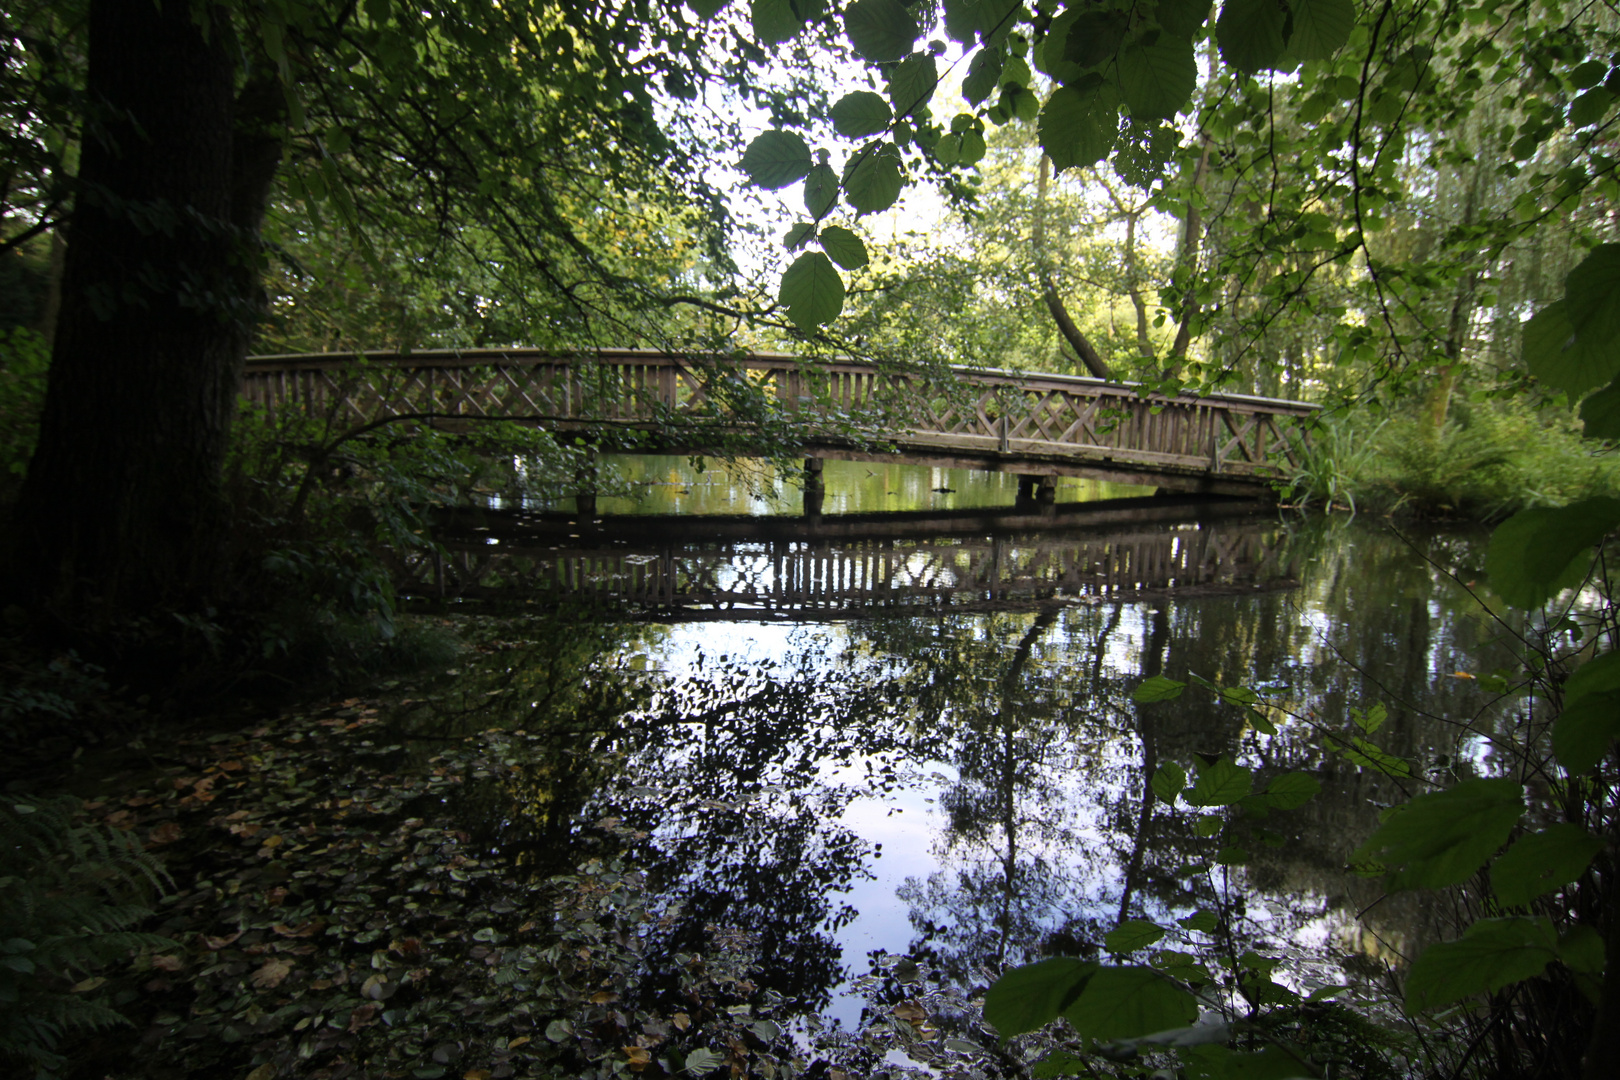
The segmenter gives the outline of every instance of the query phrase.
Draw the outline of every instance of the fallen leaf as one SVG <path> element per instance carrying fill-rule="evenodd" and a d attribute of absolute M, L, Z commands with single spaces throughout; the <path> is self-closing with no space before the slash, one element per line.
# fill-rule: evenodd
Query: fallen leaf
<path fill-rule="evenodd" d="M 507 1049 L 512 1050 L 528 1043 L 532 1040 L 530 1036 L 521 1036 L 508 1042 Z"/>
<path fill-rule="evenodd" d="M 614 1002 L 618 1000 L 618 995 L 610 991 L 599 991 L 591 996 L 590 1001 L 594 1004 L 605 1004 Z"/>
<path fill-rule="evenodd" d="M 103 977 L 87 978 L 73 985 L 72 990 L 75 993 L 83 993 L 95 990 L 104 985 L 108 980 Z"/>
<path fill-rule="evenodd" d="M 920 1024 L 928 1018 L 928 1012 L 918 1004 L 908 1001 L 895 1005 L 892 1010 L 894 1016 L 909 1023 Z"/>
<path fill-rule="evenodd" d="M 681 1012 L 677 1012 L 671 1018 L 671 1022 L 682 1031 L 688 1030 L 691 1024 L 691 1019 L 688 1014 Z"/>
<path fill-rule="evenodd" d="M 173 821 L 166 821 L 149 830 L 148 847 L 162 846 L 173 843 L 181 838 L 183 831 L 178 823 Z"/>
<path fill-rule="evenodd" d="M 170 955 L 152 957 L 151 966 L 155 969 L 172 972 L 177 972 L 185 966 L 185 962 L 182 957 Z"/>
<path fill-rule="evenodd" d="M 638 1046 L 628 1046 L 623 1049 L 627 1056 L 629 1068 L 634 1071 L 641 1071 L 652 1061 L 652 1055 L 648 1049 Z"/>
<path fill-rule="evenodd" d="M 350 1014 L 347 1029 L 351 1034 L 375 1023 L 375 1016 L 378 1010 L 379 1006 L 375 1004 L 365 1004 L 354 1009 Z"/>
<path fill-rule="evenodd" d="M 221 937 L 202 936 L 202 940 L 206 948 L 212 951 L 218 951 L 232 944 L 242 936 L 243 931 L 239 930 L 233 934 Z"/>
<path fill-rule="evenodd" d="M 463 1074 L 463 1080 L 490 1080 L 491 1076 L 490 1070 L 484 1069 L 471 1069 Z"/>
<path fill-rule="evenodd" d="M 313 936 L 325 927 L 326 923 L 321 919 L 315 919 L 295 928 L 284 923 L 273 924 L 272 929 L 279 936 L 294 938 L 304 938 Z"/>
<path fill-rule="evenodd" d="M 264 1063 L 255 1068 L 246 1076 L 245 1080 L 272 1080 L 276 1073 L 275 1065 L 268 1063 Z"/>
<path fill-rule="evenodd" d="M 252 974 L 251 981 L 255 986 L 265 989 L 272 989 L 280 985 L 291 971 L 293 966 L 291 961 L 277 958 L 269 960 Z"/>

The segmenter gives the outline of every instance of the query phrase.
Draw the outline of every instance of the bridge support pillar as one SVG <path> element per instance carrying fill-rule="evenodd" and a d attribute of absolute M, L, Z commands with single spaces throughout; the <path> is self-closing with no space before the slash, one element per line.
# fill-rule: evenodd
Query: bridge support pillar
<path fill-rule="evenodd" d="M 817 457 L 807 457 L 804 462 L 803 475 L 803 484 L 804 500 L 803 511 L 806 516 L 818 516 L 822 513 L 825 496 L 825 487 L 823 475 L 824 460 Z"/>
<path fill-rule="evenodd" d="M 1017 500 L 1020 504 L 1033 502 L 1039 505 L 1055 505 L 1057 479 L 1056 475 L 1024 474 L 1019 477 Z"/>
<path fill-rule="evenodd" d="M 587 449 L 585 459 L 576 470 L 576 513 L 581 518 L 592 518 L 596 517 L 597 481 L 598 472 L 595 447 Z"/>

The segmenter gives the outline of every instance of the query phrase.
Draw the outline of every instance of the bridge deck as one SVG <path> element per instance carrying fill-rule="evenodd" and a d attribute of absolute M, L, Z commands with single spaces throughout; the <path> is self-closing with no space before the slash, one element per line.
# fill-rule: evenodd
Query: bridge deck
<path fill-rule="evenodd" d="M 582 358 L 523 349 L 370 354 L 363 363 L 335 355 L 259 356 L 246 365 L 244 399 L 272 412 L 292 407 L 328 410 L 339 423 L 371 424 L 397 416 L 450 425 L 497 417 L 541 424 L 556 431 L 635 435 L 643 451 L 712 452 L 747 434 L 739 379 L 760 392 L 751 400 L 775 403 L 767 421 L 807 453 L 872 460 L 903 455 L 912 461 L 1037 474 L 1133 476 L 1140 482 L 1223 493 L 1253 493 L 1295 458 L 1284 429 L 1317 410 L 1314 405 L 1238 395 L 1143 395 L 1136 386 L 1073 376 L 962 368 L 951 369 L 952 380 L 939 380 L 850 361 L 809 361 L 773 353 L 728 359 L 727 364 L 640 350 L 606 350 Z"/>

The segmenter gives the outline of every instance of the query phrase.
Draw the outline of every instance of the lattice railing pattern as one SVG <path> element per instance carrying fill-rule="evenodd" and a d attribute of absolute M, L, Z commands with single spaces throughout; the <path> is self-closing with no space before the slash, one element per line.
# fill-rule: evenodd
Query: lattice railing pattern
<path fill-rule="evenodd" d="M 471 544 L 414 562 L 401 588 L 406 594 L 451 599 L 543 599 L 558 603 L 608 604 L 666 611 L 679 608 L 738 612 L 857 611 L 963 603 L 994 606 L 1064 598 L 1088 602 L 1181 592 L 1193 593 L 1289 584 L 1293 580 L 1270 530 L 1206 525 L 1085 537 L 740 542 L 566 550 Z"/>
<path fill-rule="evenodd" d="M 391 417 L 519 419 L 570 429 L 598 425 L 678 427 L 680 421 L 726 422 L 726 380 L 748 379 L 811 437 L 835 437 L 858 432 L 894 442 L 899 448 L 1101 461 L 1247 479 L 1294 462 L 1286 426 L 1316 411 L 1307 404 L 1233 395 L 1142 395 L 1135 387 L 1076 377 L 954 368 L 954 386 L 943 387 L 860 363 L 805 361 L 781 355 L 757 355 L 720 365 L 658 353 L 623 350 L 569 358 L 527 349 L 369 356 L 364 364 L 329 356 L 262 357 L 248 362 L 243 391 L 245 399 L 273 413 L 291 407 L 327 414 L 338 424 L 360 425 Z"/>

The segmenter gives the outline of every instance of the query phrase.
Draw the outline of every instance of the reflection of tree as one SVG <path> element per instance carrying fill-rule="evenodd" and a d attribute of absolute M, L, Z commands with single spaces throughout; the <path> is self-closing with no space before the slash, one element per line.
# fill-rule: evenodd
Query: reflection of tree
<path fill-rule="evenodd" d="M 633 859 L 649 873 L 649 881 L 680 913 L 659 926 L 645 943 L 651 986 L 672 987 L 675 954 L 701 952 L 718 926 L 765 958 L 759 985 L 806 1007 L 822 1007 L 845 974 L 835 932 L 856 914 L 837 898 L 865 871 L 868 845 L 838 819 L 854 797 L 895 782 L 899 762 L 929 760 L 933 736 L 909 724 L 886 665 L 849 660 L 830 678 L 828 658 L 813 644 L 774 672 L 737 659 L 706 660 L 693 676 L 665 687 L 656 705 L 628 719 L 614 738 L 625 780 L 602 790 L 584 813 L 613 813 L 647 835 Z M 829 774 L 831 766 L 864 764 L 865 774 L 849 781 Z"/>
<path fill-rule="evenodd" d="M 919 936 L 913 948 L 959 979 L 970 982 L 979 964 L 1016 962 L 1031 953 L 1077 890 L 1084 858 L 1069 810 L 1070 795 L 1061 782 L 1075 748 L 1069 735 L 1064 682 L 1030 661 L 1058 619 L 1058 609 L 1050 609 L 1029 619 L 1009 658 L 1004 658 L 1015 622 L 992 622 L 982 637 L 958 637 L 946 648 L 939 639 L 924 660 L 934 689 L 951 700 L 940 712 L 950 736 L 946 760 L 957 770 L 957 779 L 939 798 L 947 823 L 938 847 L 943 857 L 960 865 L 903 885 L 899 897 L 911 907 L 911 920 Z"/>

